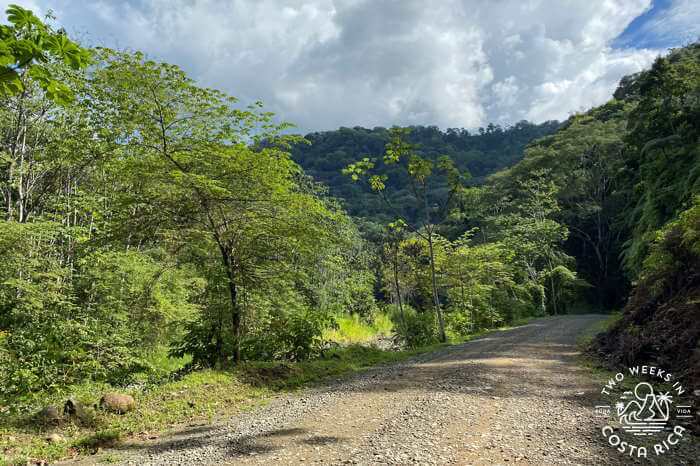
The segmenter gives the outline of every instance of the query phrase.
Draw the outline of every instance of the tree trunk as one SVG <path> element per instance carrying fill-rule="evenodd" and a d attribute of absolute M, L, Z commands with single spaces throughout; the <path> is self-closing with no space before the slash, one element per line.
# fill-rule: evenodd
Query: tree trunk
<path fill-rule="evenodd" d="M 241 359 L 240 348 L 241 324 L 241 316 L 237 301 L 237 287 L 234 275 L 231 255 L 229 249 L 220 245 L 220 248 L 227 276 L 230 295 L 230 303 L 232 322 L 232 331 L 234 339 L 234 363 L 239 364 Z"/>
<path fill-rule="evenodd" d="M 473 334 L 475 331 L 475 314 L 473 302 L 473 298 L 471 293 L 470 291 L 469 298 L 470 313 L 471 323 L 470 321 L 471 327 L 471 333 Z"/>
<path fill-rule="evenodd" d="M 467 304 L 466 302 L 464 290 L 464 279 L 461 273 L 459 277 L 460 281 L 460 293 L 461 305 L 464 306 Z M 472 334 L 473 332 L 473 322 L 470 322 L 472 330 Z M 470 319 L 472 318 L 470 315 Z"/>
<path fill-rule="evenodd" d="M 399 310 L 402 323 L 406 328 L 406 321 L 402 302 L 401 293 L 398 277 L 398 251 L 396 250 L 394 254 L 393 261 L 393 274 L 395 290 L 396 290 L 397 302 Z"/>
<path fill-rule="evenodd" d="M 555 287 L 555 282 L 553 276 L 551 276 L 551 271 L 550 273 L 550 278 L 551 294 L 550 298 L 552 302 L 552 306 L 553 314 L 556 315 L 558 314 L 558 304 L 557 293 Z"/>
<path fill-rule="evenodd" d="M 549 273 L 549 278 L 551 290 L 550 291 L 550 300 L 552 304 L 552 310 L 554 315 L 558 315 L 558 294 L 555 281 L 552 272 L 554 268 L 552 262 L 548 257 L 547 261 Z"/>
<path fill-rule="evenodd" d="M 433 243 L 432 230 L 428 230 L 428 239 L 430 260 L 431 278 L 432 283 L 433 299 L 436 313 L 438 320 L 440 336 L 440 342 L 446 342 L 445 325 L 438 293 L 436 275 Z"/>
<path fill-rule="evenodd" d="M 18 223 L 24 223 L 26 218 L 25 207 L 27 202 L 25 189 L 25 173 L 26 169 L 25 164 L 26 140 L 26 127 L 22 126 L 22 141 L 20 147 L 20 161 L 18 169 L 18 181 L 17 185 L 18 197 Z"/>
<path fill-rule="evenodd" d="M 9 167 L 8 171 L 7 186 L 5 189 L 6 205 L 6 221 L 13 221 L 13 199 L 12 184 L 14 173 L 14 166 L 15 164 L 12 153 Z"/>

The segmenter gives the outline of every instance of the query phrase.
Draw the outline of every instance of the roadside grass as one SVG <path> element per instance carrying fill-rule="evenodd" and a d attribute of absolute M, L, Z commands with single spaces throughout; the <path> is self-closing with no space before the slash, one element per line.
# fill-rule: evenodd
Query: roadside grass
<path fill-rule="evenodd" d="M 120 392 L 133 395 L 137 402 L 137 410 L 123 415 L 109 414 L 93 407 L 103 393 L 115 389 L 106 385 L 87 385 L 75 388 L 73 395 L 88 406 L 88 415 L 84 421 L 67 422 L 59 426 L 45 426 L 32 419 L 30 415 L 0 415 L 0 464 L 26 464 L 30 460 L 54 461 L 96 451 L 102 447 L 114 445 L 124 438 L 131 437 L 144 439 L 184 422 L 210 422 L 218 415 L 239 412 L 256 407 L 264 401 L 270 390 L 244 384 L 231 372 L 207 370 L 190 373 L 180 380 L 169 382 L 146 389 L 119 389 Z M 66 397 L 49 396 L 45 398 L 45 404 L 51 404 L 61 409 Z M 53 443 L 47 442 L 47 436 L 53 433 L 59 433 L 65 440 Z"/>
<path fill-rule="evenodd" d="M 178 380 L 127 388 L 117 388 L 104 384 L 87 384 L 70 388 L 61 394 L 41 397 L 43 405 L 53 405 L 61 409 L 69 394 L 89 406 L 87 420 L 66 422 L 59 426 L 42 426 L 28 414 L 0 413 L 0 465 L 22 465 L 73 458 L 91 454 L 126 441 L 139 441 L 157 438 L 165 432 L 189 425 L 205 425 L 263 405 L 276 395 L 311 386 L 379 365 L 394 363 L 474 339 L 495 331 L 508 329 L 528 322 L 524 320 L 510 326 L 480 331 L 465 337 L 451 338 L 450 342 L 399 351 L 390 351 L 353 343 L 326 351 L 321 358 L 293 363 L 249 361 L 232 370 L 202 370 L 189 373 Z M 94 408 L 101 395 L 109 391 L 117 391 L 130 394 L 136 399 L 137 407 L 135 411 L 122 415 L 110 414 Z M 353 319 L 345 322 L 342 333 L 345 342 L 366 336 L 366 324 Z M 188 361 L 172 361 L 162 354 L 155 354 L 153 364 L 175 370 Z M 388 316 L 387 323 L 375 318 L 373 334 L 390 335 Z M 119 462 L 118 452 L 100 456 L 100 462 Z M 54 433 L 61 434 L 62 440 L 54 443 L 48 442 L 47 437 Z"/>
<path fill-rule="evenodd" d="M 622 312 L 616 311 L 611 313 L 604 319 L 589 328 L 581 335 L 579 337 L 577 341 L 579 347 L 584 348 L 588 347 L 593 340 L 597 335 L 606 331 L 616 324 L 622 317 Z"/>
<path fill-rule="evenodd" d="M 22 465 L 40 460 L 54 461 L 97 452 L 100 448 L 109 447 L 126 440 L 144 440 L 157 437 L 163 432 L 185 425 L 204 424 L 264 405 L 276 394 L 295 390 L 315 384 L 324 380 L 364 370 L 375 365 L 401 361 L 449 345 L 441 344 L 405 351 L 389 351 L 355 345 L 330 350 L 322 358 L 295 363 L 248 362 L 233 370 L 204 370 L 192 372 L 177 380 L 146 388 L 118 389 L 122 393 L 132 394 L 137 402 L 137 410 L 123 415 L 117 415 L 90 408 L 88 422 L 67 422 L 59 426 L 42 426 L 27 415 L 0 414 L 0 465 Z M 72 395 L 89 406 L 94 406 L 104 392 L 115 389 L 106 385 L 86 385 L 74 388 Z M 60 408 L 67 397 L 51 396 L 44 398 L 44 402 Z M 46 438 L 53 433 L 58 433 L 64 438 L 61 442 L 49 443 Z"/>
<path fill-rule="evenodd" d="M 323 338 L 328 341 L 335 342 L 342 345 L 369 343 L 383 337 L 388 337 L 392 335 L 393 325 L 389 315 L 384 313 L 376 313 L 373 317 L 372 323 L 368 323 L 362 320 L 359 315 L 355 314 L 347 315 L 339 315 L 335 317 L 337 328 L 328 329 L 323 333 Z"/>
<path fill-rule="evenodd" d="M 161 371 L 169 373 L 176 371 L 185 366 L 193 360 L 190 354 L 179 358 L 176 358 L 169 356 L 169 348 L 166 346 L 159 346 L 150 356 L 147 360 L 152 366 L 157 368 Z"/>
<path fill-rule="evenodd" d="M 622 317 L 621 311 L 615 311 L 605 318 L 589 328 L 578 337 L 577 344 L 581 352 L 579 356 L 579 362 L 589 373 L 594 380 L 602 385 L 613 376 L 615 373 L 606 368 L 601 361 L 587 351 L 596 336 L 608 330 L 618 322 Z M 623 383 L 629 384 L 633 387 L 634 385 L 631 380 L 626 379 Z"/>
<path fill-rule="evenodd" d="M 545 319 L 552 316 L 543 316 L 541 317 L 531 316 L 529 317 L 522 317 L 513 321 L 513 322 L 506 326 L 501 328 L 502 330 L 504 329 L 508 329 L 529 324 L 531 322 L 534 320 L 539 319 Z"/>

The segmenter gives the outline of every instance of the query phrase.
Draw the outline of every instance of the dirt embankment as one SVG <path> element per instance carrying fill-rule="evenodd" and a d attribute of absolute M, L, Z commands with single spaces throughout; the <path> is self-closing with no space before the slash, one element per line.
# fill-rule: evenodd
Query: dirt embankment
<path fill-rule="evenodd" d="M 671 229 L 659 246 L 664 253 L 666 265 L 654 273 L 648 274 L 633 291 L 623 313 L 623 318 L 607 332 L 598 336 L 592 344 L 592 351 L 614 368 L 621 366 L 644 365 L 656 365 L 670 372 L 686 386 L 696 390 L 700 389 L 700 258 L 679 229 Z M 696 430 L 700 421 L 696 416 L 695 425 Z"/>

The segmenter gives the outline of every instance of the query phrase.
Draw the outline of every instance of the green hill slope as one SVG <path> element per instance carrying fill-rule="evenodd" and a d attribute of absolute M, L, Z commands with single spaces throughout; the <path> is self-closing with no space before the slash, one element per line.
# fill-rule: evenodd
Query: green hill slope
<path fill-rule="evenodd" d="M 341 172 L 347 165 L 364 157 L 379 157 L 383 152 L 389 136 L 388 129 L 381 127 L 370 129 L 360 127 L 348 128 L 343 127 L 338 130 L 312 133 L 304 137 L 312 144 L 297 144 L 292 151 L 293 159 L 302 166 L 306 173 L 329 187 L 331 195 L 343 200 L 346 208 L 351 215 L 379 219 L 391 219 L 391 215 L 382 201 L 362 186 L 353 182 Z M 449 155 L 461 170 L 468 170 L 475 182 L 480 182 L 485 176 L 512 165 L 522 158 L 524 148 L 532 141 L 552 133 L 559 127 L 559 123 L 553 121 L 537 124 L 522 121 L 510 127 L 504 128 L 492 124 L 473 133 L 463 129 L 450 129 L 443 131 L 436 127 L 411 126 L 410 142 L 417 145 L 422 156 L 433 159 L 443 155 Z M 405 212 L 406 204 L 401 202 L 401 191 L 409 184 L 397 170 L 383 166 L 379 160 L 380 173 L 391 174 L 388 188 L 397 193 L 396 203 L 409 217 L 411 212 Z"/>

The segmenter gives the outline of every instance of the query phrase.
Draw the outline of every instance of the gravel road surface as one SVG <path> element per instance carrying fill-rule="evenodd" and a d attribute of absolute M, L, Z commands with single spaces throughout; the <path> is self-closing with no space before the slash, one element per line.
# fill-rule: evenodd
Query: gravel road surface
<path fill-rule="evenodd" d="M 601 421 L 592 414 L 601 388 L 576 361 L 578 338 L 603 317 L 596 315 L 579 315 L 536 320 L 527 325 L 499 332 L 400 364 L 375 368 L 352 377 L 331 382 L 325 386 L 277 398 L 265 407 L 218 424 L 191 427 L 150 443 L 134 444 L 119 452 L 124 464 L 143 465 L 243 464 L 435 464 L 490 465 L 498 464 L 551 465 L 635 464 L 635 460 L 621 454 L 607 444 L 601 435 Z M 686 441 L 671 455 L 655 462 L 665 464 L 696 464 L 695 446 Z"/>

